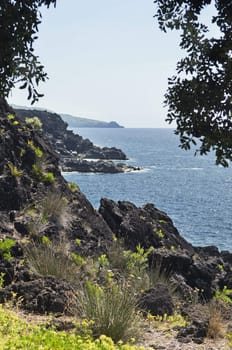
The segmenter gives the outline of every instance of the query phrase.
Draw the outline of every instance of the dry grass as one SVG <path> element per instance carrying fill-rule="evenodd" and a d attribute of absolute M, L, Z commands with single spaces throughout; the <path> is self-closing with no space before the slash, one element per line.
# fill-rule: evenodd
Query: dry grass
<path fill-rule="evenodd" d="M 53 223 L 61 227 L 65 227 L 69 226 L 70 223 L 72 218 L 69 208 L 67 199 L 57 192 L 50 192 L 43 199 L 39 204 L 39 206 L 43 219 Z"/>
<path fill-rule="evenodd" d="M 209 304 L 209 322 L 207 336 L 209 338 L 216 339 L 221 338 L 225 336 L 225 323 L 223 318 L 221 309 L 220 305 L 214 301 Z"/>

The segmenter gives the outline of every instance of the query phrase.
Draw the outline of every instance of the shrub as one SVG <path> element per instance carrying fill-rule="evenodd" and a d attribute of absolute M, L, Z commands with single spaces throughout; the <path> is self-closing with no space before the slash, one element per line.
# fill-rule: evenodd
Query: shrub
<path fill-rule="evenodd" d="M 39 119 L 38 117 L 33 117 L 29 118 L 30 117 L 26 118 L 25 119 L 26 124 L 31 126 L 33 129 L 37 129 L 41 130 L 42 128 L 42 123 Z"/>
<path fill-rule="evenodd" d="M 118 270 L 122 272 L 128 276 L 128 275 L 132 274 L 140 278 L 148 267 L 148 257 L 154 248 L 152 247 L 146 251 L 144 248 L 139 245 L 136 247 L 136 251 L 134 252 L 130 250 L 124 250 L 123 241 L 119 240 L 115 240 L 114 244 L 109 251 L 108 256 L 109 254 L 109 259 L 111 267 Z"/>
<path fill-rule="evenodd" d="M 73 182 L 68 182 L 67 185 L 71 192 L 74 193 L 80 190 L 79 189 L 79 188 L 77 184 Z"/>
<path fill-rule="evenodd" d="M 178 288 L 177 282 L 173 281 L 171 277 L 171 271 L 162 267 L 162 263 L 158 261 L 154 262 L 152 267 L 147 271 L 147 275 L 148 279 L 147 278 L 148 283 L 147 288 L 149 289 L 157 285 L 158 284 L 162 284 L 166 286 L 170 295 L 178 297 L 177 296 L 177 286 Z M 193 297 L 191 300 L 192 304 L 193 302 Z M 198 295 L 197 293 L 197 297 L 198 299 Z"/>
<path fill-rule="evenodd" d="M 15 118 L 16 117 L 12 114 L 8 114 L 7 119 L 10 120 L 14 120 Z"/>
<path fill-rule="evenodd" d="M 149 285 L 149 278 L 148 273 L 149 267 L 148 262 L 148 258 L 150 254 L 154 248 L 152 247 L 146 251 L 144 248 L 139 245 L 136 247 L 136 251 L 134 252 L 130 250 L 124 250 L 124 246 L 122 240 L 116 240 L 108 253 L 108 257 L 110 265 L 108 269 L 112 269 L 118 279 L 120 279 L 124 281 L 127 280 L 128 285 L 134 293 L 146 289 Z"/>
<path fill-rule="evenodd" d="M 86 264 L 86 260 L 78 254 L 75 253 L 71 253 L 71 257 L 74 262 L 77 266 L 84 266 Z"/>
<path fill-rule="evenodd" d="M 43 171 L 41 167 L 37 164 L 33 164 L 32 166 L 32 170 L 33 174 L 37 177 L 37 179 L 42 181 L 43 177 Z"/>
<path fill-rule="evenodd" d="M 4 278 L 5 274 L 6 273 L 0 272 L 0 290 L 2 288 L 4 283 Z"/>
<path fill-rule="evenodd" d="M 11 175 L 15 177 L 21 177 L 23 173 L 23 171 L 18 169 L 16 166 L 14 166 L 12 162 L 8 162 L 8 165 Z"/>
<path fill-rule="evenodd" d="M 220 300 L 224 302 L 225 304 L 232 305 L 232 289 L 228 289 L 227 286 L 224 286 L 223 290 L 219 291 L 221 290 L 216 290 L 214 298 L 216 300 Z"/>
<path fill-rule="evenodd" d="M 232 347 L 232 333 L 230 332 L 229 331 L 226 335 L 226 337 L 229 341 L 229 346 Z"/>
<path fill-rule="evenodd" d="M 43 154 L 43 152 L 40 148 L 35 146 L 32 140 L 28 140 L 28 144 L 30 147 L 35 153 L 37 157 L 38 158 L 42 158 Z"/>
<path fill-rule="evenodd" d="M 164 234 L 162 230 L 163 229 L 156 230 L 155 228 L 154 230 L 155 234 L 161 239 L 164 238 Z"/>
<path fill-rule="evenodd" d="M 45 172 L 41 163 L 37 161 L 35 165 L 34 163 L 32 166 L 32 171 L 34 175 L 35 175 L 38 180 L 48 182 L 51 184 L 54 183 L 55 179 L 55 177 L 53 173 L 51 172 Z"/>
<path fill-rule="evenodd" d="M 89 282 L 86 282 L 86 284 L 78 294 L 77 307 L 80 316 L 93 321 L 92 329 L 94 337 L 98 337 L 103 334 L 112 338 L 116 343 L 120 340 L 127 341 L 132 337 L 136 337 L 138 335 L 139 327 L 139 317 L 136 311 L 136 296 L 129 290 L 121 285 L 113 285 L 105 287 L 100 287 Z"/>
<path fill-rule="evenodd" d="M 49 182 L 51 184 L 55 182 L 55 177 L 53 173 L 51 172 L 47 172 L 49 173 L 43 173 L 43 180 Z"/>
<path fill-rule="evenodd" d="M 15 241 L 11 239 L 8 238 L 4 240 L 0 239 L 0 256 L 2 256 L 5 260 L 10 261 L 14 258 L 12 257 L 11 252 L 11 248 L 15 245 Z"/>
<path fill-rule="evenodd" d="M 152 327 L 156 328 L 160 328 L 163 330 L 167 329 L 168 330 L 177 328 L 175 329 L 177 329 L 185 327 L 188 323 L 187 318 L 176 312 L 172 315 L 170 315 L 164 314 L 163 316 L 157 315 L 152 315 L 149 313 L 148 312 L 147 319 L 152 326 Z"/>
<path fill-rule="evenodd" d="M 144 272 L 148 267 L 148 257 L 150 254 L 154 249 L 155 248 L 151 247 L 146 251 L 145 250 L 142 246 L 138 245 L 135 252 L 128 251 L 124 251 L 124 256 L 126 257 L 127 261 L 127 268 L 129 272 L 134 274 L 137 276 L 139 276 L 144 273 Z"/>

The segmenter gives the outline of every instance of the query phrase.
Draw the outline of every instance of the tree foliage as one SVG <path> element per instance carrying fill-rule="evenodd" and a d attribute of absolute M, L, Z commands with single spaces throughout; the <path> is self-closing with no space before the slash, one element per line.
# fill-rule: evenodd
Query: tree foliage
<path fill-rule="evenodd" d="M 180 138 L 180 146 L 185 149 L 189 149 L 192 144 L 198 144 L 200 154 L 207 154 L 210 150 L 215 150 L 216 163 L 227 167 L 232 159 L 232 0 L 154 0 L 157 10 L 155 16 L 158 20 L 160 28 L 164 33 L 168 29 L 181 31 L 180 47 L 188 54 L 177 63 L 176 74 L 168 80 L 168 89 L 165 96 L 165 103 L 168 107 L 167 122 L 176 122 L 176 128 L 175 132 Z M 202 11 L 210 4 L 215 6 L 215 15 L 210 19 L 212 24 L 217 28 L 219 35 L 211 37 L 208 26 L 201 21 Z"/>
<path fill-rule="evenodd" d="M 47 74 L 45 73 L 43 65 L 39 61 L 38 56 L 35 55 L 33 47 L 34 42 L 37 38 L 38 27 L 41 22 L 41 13 L 39 10 L 42 5 L 49 7 L 52 4 L 56 5 L 56 0 L 1 0 L 0 5 L 0 91 L 0 97 L 7 98 L 11 90 L 18 82 L 21 89 L 27 88 L 28 92 L 28 98 L 33 103 L 39 99 L 42 95 L 38 93 L 37 88 L 39 82 L 46 80 Z"/>

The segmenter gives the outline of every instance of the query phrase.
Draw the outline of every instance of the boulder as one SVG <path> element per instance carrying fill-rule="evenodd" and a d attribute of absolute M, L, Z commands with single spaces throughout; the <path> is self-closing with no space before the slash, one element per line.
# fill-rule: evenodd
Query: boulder
<path fill-rule="evenodd" d="M 171 247 L 180 248 L 187 251 L 190 256 L 194 254 L 194 250 L 191 244 L 189 243 L 182 237 L 174 226 L 171 219 L 165 213 L 160 211 L 152 204 L 147 204 L 140 208 L 129 202 L 123 201 L 115 202 L 111 200 L 103 198 L 101 199 L 99 211 L 112 230 L 119 237 L 123 237 L 124 241 L 128 248 L 134 250 L 139 244 L 148 250 L 152 246 L 156 248 L 165 247 L 171 250 Z"/>
<path fill-rule="evenodd" d="M 168 287 L 160 283 L 155 286 L 155 287 L 148 290 L 143 293 L 140 297 L 138 302 L 139 306 L 144 314 L 146 314 L 150 313 L 150 314 L 155 316 L 159 315 L 160 316 L 169 315 L 173 314 L 174 310 L 174 306 L 171 295 L 169 293 Z"/>
<path fill-rule="evenodd" d="M 73 288 L 64 281 L 58 280 L 52 277 L 48 277 L 44 276 L 39 278 L 28 281 L 21 280 L 10 285 L 4 288 L 0 293 L 0 302 L 3 302 L 7 300 L 12 299 L 12 293 L 16 294 L 16 300 L 14 301 L 20 300 L 22 304 L 23 308 L 31 312 L 42 313 L 42 314 L 51 312 L 54 313 L 63 313 L 66 311 L 71 299 L 70 300 L 70 296 Z"/>
<path fill-rule="evenodd" d="M 188 320 L 188 324 L 178 332 L 177 339 L 181 342 L 186 342 L 187 338 L 188 342 L 192 341 L 198 344 L 202 344 L 204 341 L 204 339 L 207 335 L 209 324 L 209 320 L 210 316 L 209 309 L 207 305 L 197 304 L 188 306 L 182 310 L 182 315 Z"/>

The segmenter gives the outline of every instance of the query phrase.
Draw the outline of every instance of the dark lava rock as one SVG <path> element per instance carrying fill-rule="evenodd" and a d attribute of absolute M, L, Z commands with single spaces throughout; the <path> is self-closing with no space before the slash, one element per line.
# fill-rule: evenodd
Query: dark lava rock
<path fill-rule="evenodd" d="M 59 242 L 61 237 L 66 236 L 69 242 L 71 252 L 87 256 L 97 256 L 110 250 L 113 239 L 113 233 L 124 240 L 125 248 L 135 251 L 138 244 L 145 249 L 154 248 L 149 257 L 149 266 L 160 266 L 162 271 L 168 271 L 170 277 L 184 293 L 191 295 L 191 290 L 197 289 L 208 301 L 214 294 L 216 289 L 223 289 L 224 284 L 232 288 L 231 264 L 232 258 L 231 254 L 227 252 L 220 253 L 215 247 L 195 248 L 181 236 L 166 213 L 159 210 L 152 204 L 147 204 L 140 208 L 127 201 L 116 202 L 102 198 L 99 213 L 79 190 L 71 191 L 59 170 L 59 158 L 50 142 L 49 137 L 45 138 L 40 131 L 35 130 L 16 118 L 9 118 L 8 114 L 14 113 L 4 100 L 0 98 L 0 121 L 1 125 L 0 136 L 0 240 L 10 237 L 18 243 L 11 251 L 13 259 L 7 262 L 2 255 L 0 259 L 0 272 L 4 272 L 4 287 L 1 291 L 0 300 L 10 297 L 12 292 L 23 298 L 25 308 L 39 312 L 61 312 L 65 309 L 70 287 L 66 282 L 57 280 L 51 277 L 44 277 L 31 274 L 28 268 L 24 267 L 24 253 L 19 249 L 22 238 L 31 238 L 28 229 L 27 209 L 32 207 L 38 209 L 38 204 L 52 193 L 58 193 L 68 204 L 66 223 L 62 227 L 55 221 L 51 219 L 45 233 L 51 239 Z M 34 148 L 39 148 L 46 157 L 43 163 L 43 171 L 50 172 L 54 175 L 54 182 L 50 183 L 38 177 L 33 171 L 33 166 L 38 159 Z M 57 143 L 61 133 L 65 134 L 67 141 L 66 151 L 70 154 L 70 150 L 76 141 L 76 135 L 69 131 L 65 132 L 67 126 L 62 124 L 57 130 Z M 80 142 L 80 150 L 87 151 L 84 144 Z M 52 128 L 52 122 L 49 118 L 49 128 Z M 75 242 L 77 238 L 81 242 L 78 246 Z M 197 338 L 198 334 L 195 330 L 193 336 Z"/>
<path fill-rule="evenodd" d="M 66 223 L 62 228 L 56 221 L 48 218 L 48 227 L 44 233 L 51 239 L 59 242 L 64 233 L 69 241 L 71 251 L 88 255 L 98 255 L 106 251 L 112 240 L 112 232 L 101 216 L 79 190 L 71 191 L 61 174 L 59 168 L 58 157 L 49 141 L 43 137 L 40 132 L 29 127 L 15 117 L 7 117 L 14 111 L 0 98 L 0 122 L 1 126 L 0 139 L 0 239 L 13 238 L 17 244 L 11 249 L 12 259 L 8 262 L 0 253 L 0 272 L 4 273 L 4 286 L 0 293 L 0 300 L 12 298 L 12 291 L 24 299 L 22 306 L 30 310 L 40 312 L 64 312 L 66 303 L 66 296 L 70 287 L 63 281 L 59 281 L 54 278 L 40 277 L 31 274 L 28 268 L 25 264 L 23 250 L 19 249 L 22 239 L 31 239 L 29 230 L 27 209 L 36 208 L 33 213 L 36 213 L 42 200 L 54 193 L 64 199 L 67 204 Z M 33 171 L 33 165 L 38 161 L 35 148 L 41 150 L 42 154 L 46 156 L 46 160 L 41 160 L 44 172 L 51 172 L 54 176 L 54 181 L 50 183 L 35 175 Z M 81 239 L 80 247 L 75 243 L 75 239 Z"/>
<path fill-rule="evenodd" d="M 45 197 L 55 192 L 66 198 L 69 208 L 69 223 L 64 229 L 69 234 L 69 238 L 74 240 L 83 237 L 83 247 L 96 249 L 95 253 L 101 250 L 105 250 L 109 240 L 113 240 L 111 231 L 105 222 L 82 193 L 79 191 L 71 192 L 60 172 L 59 167 L 58 157 L 49 141 L 42 136 L 40 132 L 29 127 L 15 117 L 14 119 L 8 118 L 8 115 L 14 112 L 6 103 L 3 99 L 0 99 L 0 120 L 2 133 L 0 133 L 0 213 L 6 212 L 10 213 L 5 218 L 5 222 L 9 222 L 4 226 L 9 228 L 11 219 L 10 214 L 14 210 L 14 226 L 19 235 L 24 236 L 28 234 L 28 230 L 27 219 L 23 210 L 31 205 L 39 203 Z M 47 183 L 33 174 L 33 166 L 37 160 L 36 152 L 31 146 L 31 144 L 40 149 L 46 158 L 43 162 L 43 171 L 52 173 L 55 179 L 53 183 Z M 50 230 L 54 237 L 59 238 L 59 227 L 52 222 Z M 11 173 L 9 164 L 20 172 L 18 176 Z M 66 130 L 62 122 L 60 128 L 60 132 Z M 49 118 L 48 123 L 52 129 L 52 123 Z"/>
<path fill-rule="evenodd" d="M 135 171 L 141 170 L 141 168 L 130 166 L 124 163 L 118 163 L 111 161 L 100 160 L 96 161 L 91 161 L 80 159 L 74 159 L 66 158 L 62 160 L 62 170 L 68 172 L 72 171 L 83 172 L 105 173 L 117 173 Z"/>
<path fill-rule="evenodd" d="M 188 323 L 186 327 L 182 328 L 181 329 L 178 333 L 177 338 L 180 342 L 184 342 L 182 341 L 187 338 L 193 341 L 198 344 L 199 344 L 203 343 L 204 339 L 207 335 L 209 323 L 209 319 L 210 315 L 209 312 L 209 308 L 205 305 L 197 304 L 193 306 L 188 306 L 183 310 L 182 311 L 183 316 L 187 317 L 188 321 Z"/>
<path fill-rule="evenodd" d="M 143 313 L 149 313 L 155 316 L 157 315 L 161 316 L 174 314 L 173 313 L 174 309 L 174 305 L 168 289 L 165 285 L 161 284 L 157 284 L 155 287 L 148 290 L 143 293 L 140 297 L 138 303 Z"/>
<path fill-rule="evenodd" d="M 21 299 L 22 306 L 27 310 L 31 312 L 43 313 L 47 313 L 51 312 L 56 313 L 62 313 L 66 311 L 69 303 L 70 303 L 70 294 L 73 292 L 72 287 L 65 282 L 48 276 L 35 279 L 27 282 L 23 281 L 19 281 L 8 286 L 0 291 L 0 300 L 1 302 L 12 299 L 12 293 L 16 293 L 16 302 Z"/>
<path fill-rule="evenodd" d="M 161 247 L 169 248 L 173 247 L 185 249 L 190 253 L 190 255 L 194 254 L 194 250 L 191 244 L 190 244 L 182 237 L 180 235 L 169 217 L 165 213 L 160 211 L 151 204 L 147 204 L 141 208 L 136 207 L 134 204 L 124 201 L 115 202 L 105 198 L 101 200 L 99 211 L 112 230 L 119 237 L 123 237 L 128 248 L 135 250 L 136 246 L 139 244 L 148 249 L 152 246 L 156 248 Z"/>
<path fill-rule="evenodd" d="M 126 155 L 121 151 L 123 150 L 118 149 L 115 147 L 110 147 L 112 148 L 104 147 L 102 148 L 95 146 L 83 154 L 84 157 L 90 159 L 103 159 L 125 160 L 127 159 Z"/>
<path fill-rule="evenodd" d="M 23 121 L 27 118 L 37 116 L 42 123 L 43 134 L 49 139 L 54 149 L 59 153 L 61 160 L 62 171 L 76 171 L 107 172 L 112 173 L 125 171 L 116 165 L 110 166 L 106 163 L 102 171 L 98 170 L 97 166 L 93 167 L 93 164 L 78 164 L 78 161 L 71 159 L 75 156 L 76 158 L 82 158 L 108 160 L 126 160 L 127 158 L 125 154 L 122 150 L 115 147 L 104 147 L 102 148 L 94 145 L 89 139 L 85 139 L 81 136 L 72 132 L 71 130 L 67 130 L 68 124 L 63 121 L 60 115 L 46 111 L 36 110 L 30 110 L 16 109 L 17 116 Z M 83 170 L 84 166 L 88 166 L 88 170 Z M 69 157 L 69 160 L 64 160 Z"/>
<path fill-rule="evenodd" d="M 230 286 L 232 282 L 230 267 L 230 254 L 226 253 L 219 253 L 216 247 L 195 248 L 181 236 L 173 224 L 171 219 L 163 212 L 159 210 L 152 204 L 147 204 L 140 208 L 129 202 L 121 201 L 117 202 L 107 199 L 101 199 L 99 211 L 109 226 L 116 236 L 123 239 L 127 248 L 135 251 L 137 246 L 140 245 L 145 249 L 155 247 L 149 258 L 150 265 L 158 265 L 161 271 L 165 271 L 175 279 L 179 290 L 189 295 L 189 288 L 193 290 L 198 290 L 199 294 L 207 300 L 212 298 L 217 288 L 222 289 L 225 282 Z M 222 266 L 221 270 L 217 266 Z"/>

